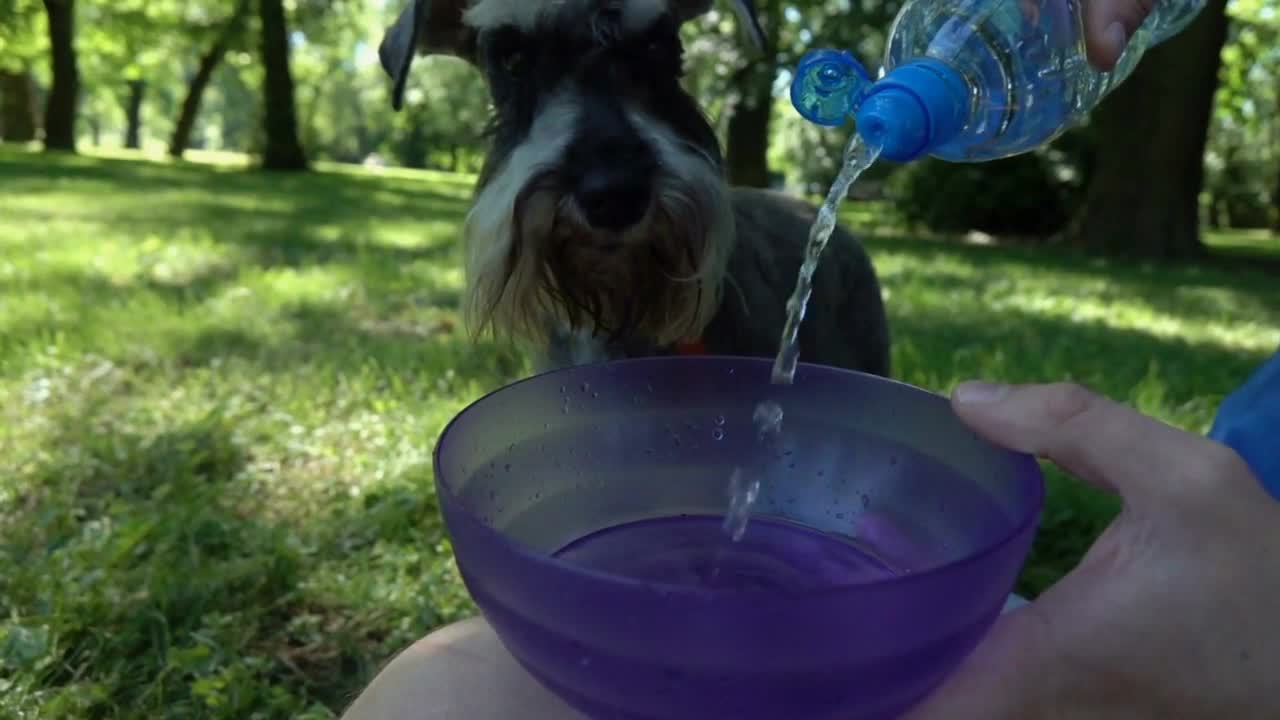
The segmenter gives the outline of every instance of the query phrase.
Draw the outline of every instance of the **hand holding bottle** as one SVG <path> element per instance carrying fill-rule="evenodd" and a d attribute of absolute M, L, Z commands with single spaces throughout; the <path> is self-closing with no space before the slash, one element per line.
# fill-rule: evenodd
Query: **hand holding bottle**
<path fill-rule="evenodd" d="M 1070 128 L 1084 121 L 1096 106 L 1132 73 L 1146 51 L 1178 34 L 1194 20 L 1209 0 L 905 0 L 892 24 L 880 73 L 875 79 L 848 50 L 813 49 L 800 60 L 791 89 L 792 104 L 802 116 L 819 125 L 838 127 L 853 119 L 861 141 L 879 148 L 879 158 L 891 162 L 909 162 L 928 155 L 950 162 L 985 162 L 1042 148 Z"/>
<path fill-rule="evenodd" d="M 1109 71 L 1114 67 L 1130 38 L 1151 12 L 1157 0 L 1086 0 L 1084 16 L 1085 39 L 1088 59 L 1099 71 Z"/>

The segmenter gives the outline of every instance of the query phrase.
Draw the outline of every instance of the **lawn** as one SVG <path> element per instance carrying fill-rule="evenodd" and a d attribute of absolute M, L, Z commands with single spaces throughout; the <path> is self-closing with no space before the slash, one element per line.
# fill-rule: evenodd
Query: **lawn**
<path fill-rule="evenodd" d="M 0 148 L 0 636 L 0 716 L 23 718 L 332 718 L 394 652 L 433 627 L 473 612 L 456 572 L 431 489 L 430 452 L 443 423 L 474 398 L 529 371 L 525 359 L 511 350 L 466 339 L 455 312 L 462 281 L 455 231 L 469 192 L 469 179 L 430 173 L 336 170 L 292 178 L 245 172 L 233 164 L 166 164 L 127 158 L 49 158 Z M 1206 430 L 1217 402 L 1280 342 L 1280 300 L 1274 270 L 1245 266 L 1167 268 L 1120 265 L 1059 253 L 912 240 L 881 234 L 869 242 L 886 287 L 898 377 L 942 392 L 972 375 L 1009 380 L 1076 379 L 1194 432 Z M 1071 567 L 1116 508 L 1115 502 L 1053 473 L 1045 523 L 1020 587 L 1032 595 Z M 860 224 L 870 214 L 851 206 L 850 217 Z"/>

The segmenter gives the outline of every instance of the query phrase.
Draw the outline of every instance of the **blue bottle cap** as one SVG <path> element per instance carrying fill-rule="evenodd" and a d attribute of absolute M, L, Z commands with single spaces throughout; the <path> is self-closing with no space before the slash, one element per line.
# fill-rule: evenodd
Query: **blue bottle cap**
<path fill-rule="evenodd" d="M 867 144 L 879 146 L 881 158 L 896 162 L 907 162 L 928 153 L 952 139 L 964 129 L 968 115 L 970 98 L 966 81 L 958 72 L 945 63 L 929 58 L 923 58 L 902 64 L 872 86 L 861 101 L 856 114 L 857 130 Z"/>
<path fill-rule="evenodd" d="M 795 78 L 790 91 L 792 104 L 804 118 L 816 124 L 829 127 L 839 127 L 855 112 L 865 90 L 871 83 L 868 73 L 849 52 L 825 49 L 808 52 L 797 65 Z"/>

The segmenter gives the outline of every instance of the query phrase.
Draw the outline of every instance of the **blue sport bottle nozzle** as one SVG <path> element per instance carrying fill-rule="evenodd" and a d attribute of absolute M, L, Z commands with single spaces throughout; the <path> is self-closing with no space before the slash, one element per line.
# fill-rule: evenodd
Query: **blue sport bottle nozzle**
<path fill-rule="evenodd" d="M 864 92 L 871 83 L 870 77 L 862 66 L 849 52 L 825 49 L 808 52 L 798 64 L 791 88 L 791 103 L 804 118 L 816 124 L 829 127 L 839 127 L 855 112 Z"/>
<path fill-rule="evenodd" d="M 793 105 L 802 116 L 818 125 L 839 126 L 852 115 L 858 132 L 866 143 L 880 148 L 880 157 L 895 162 L 907 162 L 927 154 L 952 139 L 964 129 L 969 112 L 970 96 L 968 85 L 963 76 L 946 63 L 930 58 L 917 59 L 899 66 L 874 84 L 859 63 L 846 52 L 819 50 L 807 54 L 799 64 L 791 92 Z"/>

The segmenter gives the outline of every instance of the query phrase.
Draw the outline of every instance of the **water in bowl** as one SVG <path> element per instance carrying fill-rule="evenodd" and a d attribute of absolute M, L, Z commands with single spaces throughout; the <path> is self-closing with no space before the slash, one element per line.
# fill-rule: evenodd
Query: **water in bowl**
<path fill-rule="evenodd" d="M 719 516 L 682 515 L 637 521 L 609 527 L 572 542 L 554 555 L 576 565 L 649 583 L 719 590 L 812 590 L 830 586 L 877 581 L 900 573 L 858 541 L 775 518 L 757 517 L 736 541 L 726 540 Z"/>
<path fill-rule="evenodd" d="M 787 316 L 771 375 L 771 383 L 775 385 L 790 385 L 793 381 L 799 358 L 798 334 L 812 293 L 812 278 L 826 246 L 838 223 L 838 209 L 855 181 L 873 165 L 879 154 L 878 146 L 863 144 L 859 135 L 854 134 L 845 149 L 843 165 L 812 225 L 795 288 L 786 306 Z M 739 467 L 730 478 L 730 500 L 722 527 L 735 541 L 742 536 L 749 521 L 759 487 L 758 479 L 747 477 Z M 779 404 L 771 400 L 762 400 L 756 408 L 753 418 L 762 443 L 770 444 L 780 435 L 784 412 Z"/>

